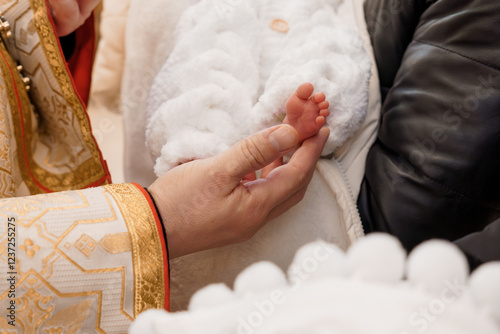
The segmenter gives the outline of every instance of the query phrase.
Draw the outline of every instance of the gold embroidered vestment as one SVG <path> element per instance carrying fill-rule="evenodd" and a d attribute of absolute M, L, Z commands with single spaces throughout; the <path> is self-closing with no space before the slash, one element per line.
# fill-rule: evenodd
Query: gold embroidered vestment
<path fill-rule="evenodd" d="M 165 243 L 158 218 L 148 194 L 139 186 L 132 184 L 110 185 L 109 172 L 93 137 L 84 104 L 75 88 L 75 82 L 67 67 L 44 0 L 0 0 L 1 21 L 0 26 L 0 219 L 0 334 L 23 333 L 125 333 L 131 321 L 141 312 L 147 309 L 168 307 L 168 267 Z"/>

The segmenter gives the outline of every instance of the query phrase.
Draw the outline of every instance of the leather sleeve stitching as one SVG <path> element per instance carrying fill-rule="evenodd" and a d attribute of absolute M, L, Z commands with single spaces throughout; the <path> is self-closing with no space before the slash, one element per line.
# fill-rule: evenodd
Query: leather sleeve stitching
<path fill-rule="evenodd" d="M 498 67 L 494 65 L 485 63 L 471 57 L 465 55 L 442 46 L 420 40 L 415 40 L 415 42 L 430 45 L 448 52 L 458 55 L 462 57 L 470 60 L 497 71 L 500 71 L 500 67 Z"/>
<path fill-rule="evenodd" d="M 379 143 L 381 148 L 388 153 L 392 155 L 401 157 L 400 161 L 411 167 L 413 169 L 413 173 L 417 173 L 421 176 L 433 183 L 437 186 L 454 194 L 457 196 L 484 207 L 494 210 L 498 210 L 498 208 L 485 203 L 469 196 L 438 181 L 434 179 L 425 173 L 417 166 L 413 164 L 401 154 L 399 154 L 389 148 L 379 140 L 377 142 Z M 399 167 L 398 170 L 402 170 Z"/>

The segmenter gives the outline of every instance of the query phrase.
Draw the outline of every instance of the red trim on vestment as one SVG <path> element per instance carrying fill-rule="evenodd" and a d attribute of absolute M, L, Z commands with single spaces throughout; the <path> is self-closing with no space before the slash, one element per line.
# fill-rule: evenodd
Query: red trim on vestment
<path fill-rule="evenodd" d="M 158 233 L 161 243 L 163 255 L 164 271 L 165 293 L 165 310 L 170 311 L 170 305 L 169 276 L 169 267 L 167 251 L 166 242 L 163 237 L 163 227 L 161 226 L 161 222 L 158 216 L 158 213 L 152 200 L 150 196 L 146 190 L 141 186 L 135 183 L 131 183 L 135 186 L 141 191 L 147 200 L 151 208 L 154 217 L 156 222 Z"/>
<path fill-rule="evenodd" d="M 81 27 L 76 30 L 76 48 L 73 55 L 68 62 L 68 67 L 73 78 L 75 88 L 86 106 L 89 100 L 92 72 L 96 48 L 96 37 L 95 30 L 94 15 L 92 14 Z"/>

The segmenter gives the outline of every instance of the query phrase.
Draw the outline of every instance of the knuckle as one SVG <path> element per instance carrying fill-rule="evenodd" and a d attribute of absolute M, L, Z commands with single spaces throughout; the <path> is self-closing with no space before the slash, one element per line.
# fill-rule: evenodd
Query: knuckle
<path fill-rule="evenodd" d="M 248 139 L 243 141 L 240 147 L 241 153 L 244 158 L 255 170 L 259 169 L 266 164 L 266 158 L 262 151 L 259 148 L 259 146 L 253 138 L 246 138 Z"/>

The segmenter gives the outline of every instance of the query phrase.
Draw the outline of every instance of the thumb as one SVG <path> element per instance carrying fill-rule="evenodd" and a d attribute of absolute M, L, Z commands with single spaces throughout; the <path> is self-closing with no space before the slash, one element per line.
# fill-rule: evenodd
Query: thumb
<path fill-rule="evenodd" d="M 226 167 L 230 177 L 236 182 L 240 182 L 243 177 L 268 165 L 285 154 L 289 151 L 297 146 L 299 142 L 299 137 L 297 132 L 291 125 L 281 125 L 264 130 L 256 134 L 242 140 L 220 155 L 219 158 L 222 165 Z"/>

